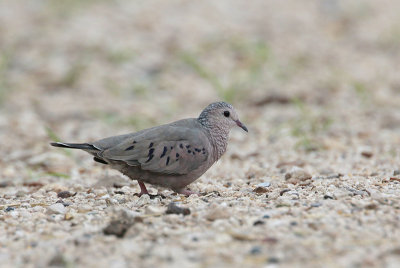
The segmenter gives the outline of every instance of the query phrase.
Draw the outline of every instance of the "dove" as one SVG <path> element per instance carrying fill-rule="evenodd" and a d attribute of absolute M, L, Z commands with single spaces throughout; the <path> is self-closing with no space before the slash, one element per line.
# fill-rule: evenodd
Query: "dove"
<path fill-rule="evenodd" d="M 137 180 L 141 190 L 138 195 L 149 194 L 144 183 L 168 188 L 177 193 L 188 196 L 195 193 L 185 188 L 204 174 L 226 152 L 230 130 L 237 126 L 248 132 L 247 127 L 240 121 L 236 112 L 232 105 L 225 102 L 214 102 L 207 106 L 201 113 L 198 118 L 188 118 L 128 134 L 109 137 L 97 141 L 86 143 L 73 143 L 55 142 L 49 143 L 53 146 L 74 149 L 81 149 L 94 156 L 94 161 L 107 165 L 119 171 L 133 180 Z"/>

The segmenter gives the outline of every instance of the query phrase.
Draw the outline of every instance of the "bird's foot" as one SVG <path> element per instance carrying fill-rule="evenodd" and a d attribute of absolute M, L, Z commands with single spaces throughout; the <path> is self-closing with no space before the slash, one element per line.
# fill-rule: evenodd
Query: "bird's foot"
<path fill-rule="evenodd" d="M 140 181 L 138 181 L 139 185 L 141 189 L 141 192 L 139 193 L 135 193 L 134 196 L 142 197 L 140 196 L 147 194 L 145 195 L 149 195 L 150 199 L 155 199 L 153 198 L 161 197 L 163 199 L 167 198 L 163 195 L 159 194 L 154 195 L 149 193 L 144 183 Z"/>
<path fill-rule="evenodd" d="M 175 192 L 178 192 L 176 193 L 182 194 L 186 196 L 189 196 L 193 194 L 199 195 L 199 193 L 186 189 L 181 189 Z"/>

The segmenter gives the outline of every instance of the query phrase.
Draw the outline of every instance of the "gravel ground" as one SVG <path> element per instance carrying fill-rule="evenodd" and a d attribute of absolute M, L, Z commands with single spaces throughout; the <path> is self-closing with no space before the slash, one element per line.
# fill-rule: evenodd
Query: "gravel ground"
<path fill-rule="evenodd" d="M 400 262 L 400 61 L 400 1 L 343 1 L 329 0 L 309 1 L 185 1 L 181 0 L 117 1 L 32 1 L 0 1 L 0 262 L 2 267 L 42 267 L 51 266 L 86 267 L 398 267 Z M 52 140 L 87 141 L 129 132 L 187 117 L 195 117 L 207 104 L 220 99 L 233 103 L 250 131 L 233 130 L 225 156 L 189 188 L 202 194 L 186 198 L 165 189 L 149 188 L 156 198 L 134 196 L 139 190 L 138 185 L 117 172 L 95 163 L 86 153 L 52 148 L 47 144 Z"/>

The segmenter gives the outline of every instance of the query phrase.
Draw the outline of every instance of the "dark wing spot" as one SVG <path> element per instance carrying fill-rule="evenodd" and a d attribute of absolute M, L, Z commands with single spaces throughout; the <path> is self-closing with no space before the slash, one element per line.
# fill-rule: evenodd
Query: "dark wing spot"
<path fill-rule="evenodd" d="M 190 154 L 191 152 L 191 150 L 186 151 Z"/>
<path fill-rule="evenodd" d="M 151 161 L 151 159 L 155 156 L 152 154 L 150 155 L 149 156 L 148 160 L 144 163 L 149 163 L 147 162 Z"/>
<path fill-rule="evenodd" d="M 154 148 L 151 148 L 149 151 L 149 152 L 148 156 L 153 155 L 154 151 Z"/>
<path fill-rule="evenodd" d="M 169 163 L 170 157 L 168 156 L 166 161 L 166 165 L 170 164 Z"/>
<path fill-rule="evenodd" d="M 93 160 L 100 163 L 105 164 L 109 164 L 107 162 L 100 158 L 96 157 L 94 157 Z"/>
<path fill-rule="evenodd" d="M 179 153 L 176 153 L 176 157 L 178 158 L 180 156 Z"/>
<path fill-rule="evenodd" d="M 183 144 L 180 144 L 180 148 L 183 149 Z"/>
<path fill-rule="evenodd" d="M 133 144 L 136 144 L 138 142 L 134 141 L 133 140 Z"/>
<path fill-rule="evenodd" d="M 129 147 L 124 150 L 126 151 L 134 149 L 134 147 L 133 145 Z"/>
<path fill-rule="evenodd" d="M 167 147 L 165 145 L 162 153 L 160 157 L 160 158 L 164 157 L 167 151 Z"/>
<path fill-rule="evenodd" d="M 190 148 L 191 146 L 190 145 L 186 145 L 186 148 Z"/>
<path fill-rule="evenodd" d="M 193 150 L 192 154 L 195 155 L 195 152 Z"/>
<path fill-rule="evenodd" d="M 197 152 L 201 152 L 201 150 L 197 148 L 195 148 L 196 153 Z"/>
<path fill-rule="evenodd" d="M 154 142 L 151 142 L 148 148 L 152 148 L 154 144 L 152 143 Z"/>
<path fill-rule="evenodd" d="M 173 146 L 171 146 L 170 148 L 172 151 L 173 147 Z"/>

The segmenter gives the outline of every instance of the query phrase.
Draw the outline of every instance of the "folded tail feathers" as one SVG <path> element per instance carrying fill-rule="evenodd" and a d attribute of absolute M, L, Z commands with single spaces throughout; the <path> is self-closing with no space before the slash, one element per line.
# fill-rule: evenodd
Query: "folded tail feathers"
<path fill-rule="evenodd" d="M 98 151 L 99 149 L 100 148 L 96 148 L 94 145 L 87 143 L 69 143 L 57 142 L 53 142 L 49 144 L 53 145 L 51 146 L 65 148 L 75 149 L 90 150 L 94 150 Z"/>

